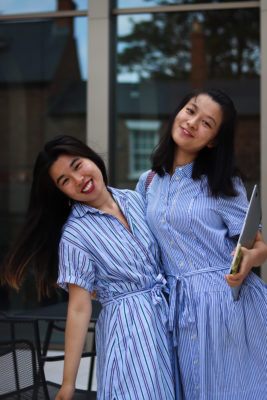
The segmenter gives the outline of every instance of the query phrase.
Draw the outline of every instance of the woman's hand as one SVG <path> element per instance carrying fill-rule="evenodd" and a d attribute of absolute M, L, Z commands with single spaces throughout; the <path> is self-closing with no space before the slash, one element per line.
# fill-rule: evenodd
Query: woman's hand
<path fill-rule="evenodd" d="M 75 388 L 73 385 L 65 385 L 63 384 L 60 389 L 55 398 L 55 400 L 71 400 L 73 396 Z"/>
<path fill-rule="evenodd" d="M 263 239 L 261 232 L 259 231 L 257 235 L 255 243 L 252 249 L 248 249 L 244 247 L 241 248 L 242 252 L 242 258 L 239 267 L 238 273 L 234 274 L 225 274 L 226 280 L 229 286 L 234 287 L 241 285 L 243 281 L 246 277 L 250 271 L 252 267 L 256 267 L 261 265 L 265 261 L 267 257 L 267 247 Z M 232 254 L 234 256 L 235 249 Z"/>
<path fill-rule="evenodd" d="M 243 281 L 246 277 L 254 265 L 253 264 L 254 257 L 251 253 L 252 250 L 248 250 L 247 248 L 243 247 L 241 247 L 242 254 L 242 258 L 240 263 L 238 272 L 235 274 L 227 274 L 225 275 L 226 279 L 227 282 L 230 287 L 236 287 L 242 284 Z M 236 248 L 232 254 L 234 256 Z"/>

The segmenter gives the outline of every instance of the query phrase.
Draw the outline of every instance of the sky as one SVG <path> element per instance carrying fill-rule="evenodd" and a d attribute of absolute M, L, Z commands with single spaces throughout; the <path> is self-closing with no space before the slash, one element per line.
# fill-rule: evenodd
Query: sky
<path fill-rule="evenodd" d="M 0 14 L 14 14 L 32 12 L 40 12 L 55 11 L 56 9 L 57 0 L 0 0 Z M 87 9 L 87 0 L 74 0 L 77 10 Z"/>

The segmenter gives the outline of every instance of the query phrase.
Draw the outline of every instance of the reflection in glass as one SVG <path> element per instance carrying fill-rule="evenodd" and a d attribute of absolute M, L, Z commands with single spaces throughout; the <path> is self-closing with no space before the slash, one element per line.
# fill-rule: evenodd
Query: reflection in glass
<path fill-rule="evenodd" d="M 28 2 L 30 1 L 14 0 L 10 0 L 5 2 L 3 0 L 0 4 L 0 14 L 19 14 L 39 12 L 49 12 L 66 9 L 71 10 L 86 10 L 88 7 L 88 0 L 52 0 L 38 1 L 34 1 Z"/>
<path fill-rule="evenodd" d="M 149 161 L 149 157 L 153 149 L 156 145 L 158 141 L 159 137 L 159 130 L 160 124 L 158 121 L 144 120 L 125 120 L 126 126 L 129 133 L 128 143 L 129 153 L 129 164 L 128 179 L 137 179 L 143 171 L 149 169 L 150 165 Z"/>
<path fill-rule="evenodd" d="M 120 9 L 129 8 L 150 7 L 168 5 L 194 4 L 213 3 L 221 3 L 234 2 L 231 0 L 212 0 L 208 1 L 200 0 L 118 0 L 114 2 L 116 3 L 115 7 Z M 243 1 L 244 0 L 234 0 L 238 2 Z M 246 0 L 244 1 L 248 1 L 250 0 Z"/>
<path fill-rule="evenodd" d="M 137 174 L 131 174 L 126 160 L 132 159 L 131 130 L 127 124 L 128 118 L 132 121 L 144 121 L 152 119 L 159 122 L 158 135 L 164 131 L 169 116 L 183 95 L 193 88 L 210 87 L 218 87 L 226 91 L 234 100 L 239 116 L 239 127 L 237 135 L 237 161 L 249 184 L 259 180 L 259 97 L 260 63 L 259 32 L 259 9 L 240 9 L 228 11 L 220 11 L 144 14 L 119 16 L 117 22 L 117 94 L 116 127 L 115 140 L 116 144 L 115 155 L 116 165 L 115 184 L 124 187 L 135 187 Z M 144 144 L 147 132 L 142 131 Z"/>
<path fill-rule="evenodd" d="M 1 22 L 0 27 L 0 132 L 1 140 L 0 161 L 0 260 L 4 255 L 9 244 L 14 238 L 21 226 L 27 206 L 33 165 L 36 156 L 44 142 L 59 134 L 71 134 L 85 141 L 86 123 L 86 74 L 83 66 L 83 59 L 87 59 L 86 44 L 81 40 L 76 28 L 86 32 L 81 39 L 87 41 L 87 17 L 80 17 L 75 20 L 71 18 L 48 19 L 28 22 Z M 15 305 L 11 297 L 9 307 L 27 307 L 28 302 L 32 303 L 36 296 L 30 296 L 28 292 L 32 292 L 34 284 L 25 282 L 28 295 Z"/>

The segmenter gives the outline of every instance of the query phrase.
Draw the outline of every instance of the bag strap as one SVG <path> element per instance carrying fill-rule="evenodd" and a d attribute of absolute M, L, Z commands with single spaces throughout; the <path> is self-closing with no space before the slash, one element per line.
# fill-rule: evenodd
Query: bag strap
<path fill-rule="evenodd" d="M 155 174 L 155 171 L 151 170 L 148 174 L 145 182 L 145 190 L 146 192 Z"/>

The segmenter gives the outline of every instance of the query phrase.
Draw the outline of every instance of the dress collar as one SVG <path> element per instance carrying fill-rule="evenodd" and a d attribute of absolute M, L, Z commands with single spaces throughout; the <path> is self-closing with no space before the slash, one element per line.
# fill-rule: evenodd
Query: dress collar
<path fill-rule="evenodd" d="M 183 166 L 177 166 L 175 170 L 175 174 L 178 171 L 183 171 L 184 175 L 185 175 L 190 178 L 192 177 L 192 172 L 194 163 L 193 162 L 188 164 L 187 164 Z"/>
<path fill-rule="evenodd" d="M 185 175 L 186 177 L 190 178 L 192 177 L 192 173 L 194 162 L 184 165 L 180 166 L 177 166 L 175 169 L 173 176 L 176 175 L 181 175 L 181 173 Z M 165 173 L 169 175 L 166 171 Z"/>
<path fill-rule="evenodd" d="M 86 213 L 95 214 L 104 214 L 106 213 L 98 209 L 85 204 L 86 203 L 74 201 L 72 207 L 71 213 L 70 216 L 72 216 L 76 218 L 82 218 Z M 119 204 L 121 199 L 125 197 L 122 191 L 119 190 L 111 187 L 107 186 L 108 191 L 111 192 L 112 195 L 115 201 Z"/>

